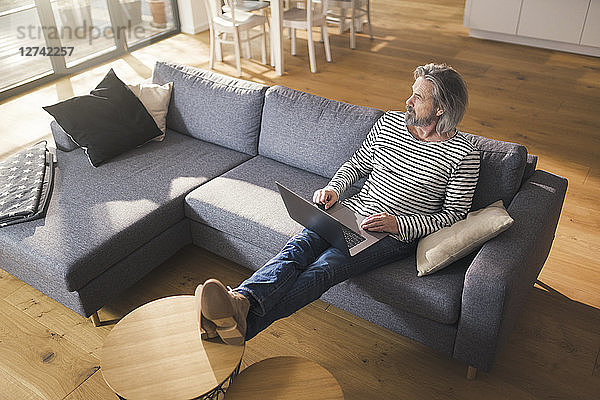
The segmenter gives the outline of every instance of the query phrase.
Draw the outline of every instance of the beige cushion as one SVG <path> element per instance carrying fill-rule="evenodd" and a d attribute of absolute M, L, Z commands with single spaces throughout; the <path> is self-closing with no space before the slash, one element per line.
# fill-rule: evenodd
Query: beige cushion
<path fill-rule="evenodd" d="M 143 82 L 135 85 L 127 85 L 140 100 L 155 121 L 158 127 L 164 134 L 152 140 L 163 141 L 166 128 L 166 117 L 170 100 L 173 83 L 171 82 L 161 85 Z"/>
<path fill-rule="evenodd" d="M 417 266 L 418 276 L 428 275 L 445 267 L 457 260 L 469 254 L 484 243 L 510 227 L 514 221 L 506 211 L 501 199 L 485 208 L 469 213 L 465 219 L 457 222 L 451 226 L 443 228 L 421 239 L 418 244 L 417 251 Z"/>

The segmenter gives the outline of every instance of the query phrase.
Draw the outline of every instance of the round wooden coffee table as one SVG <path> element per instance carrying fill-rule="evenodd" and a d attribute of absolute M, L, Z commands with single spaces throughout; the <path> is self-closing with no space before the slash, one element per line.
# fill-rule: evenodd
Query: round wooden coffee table
<path fill-rule="evenodd" d="M 248 367 L 239 374 L 227 392 L 225 400 L 312 400 L 316 399 L 323 400 L 344 400 L 343 392 L 336 379 L 325 368 L 314 362 L 305 358 L 284 356 L 265 359 Z"/>
<path fill-rule="evenodd" d="M 105 341 L 101 355 L 101 372 L 108 386 L 121 398 L 130 400 L 141 399 L 220 399 L 239 370 L 245 346 L 233 346 L 224 344 L 218 339 L 206 341 L 201 340 L 197 325 L 194 304 L 195 296 L 174 296 L 154 301 L 140 307 L 125 316 L 111 331 Z"/>

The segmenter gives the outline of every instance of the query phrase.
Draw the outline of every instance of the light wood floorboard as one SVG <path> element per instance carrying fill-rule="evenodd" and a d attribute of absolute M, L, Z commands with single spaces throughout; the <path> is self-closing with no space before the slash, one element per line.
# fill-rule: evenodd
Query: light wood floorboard
<path fill-rule="evenodd" d="M 347 399 L 596 399 L 600 389 L 600 61 L 596 58 L 469 38 L 467 29 L 462 26 L 463 0 L 420 1 L 372 0 L 374 41 L 359 33 L 356 50 L 348 49 L 348 34 L 340 35 L 331 27 L 330 34 L 334 63 L 326 64 L 322 44 L 315 44 L 319 74 L 310 74 L 305 34 L 298 34 L 298 56 L 291 56 L 286 40 L 286 75 L 279 77 L 255 60 L 242 60 L 243 78 L 270 84 L 280 84 L 331 98 L 382 109 L 404 109 L 404 100 L 409 96 L 414 66 L 432 61 L 445 62 L 456 67 L 467 80 L 471 103 L 459 129 L 497 139 L 518 142 L 540 157 L 538 167 L 569 178 L 569 187 L 553 248 L 519 320 L 491 374 L 479 373 L 476 381 L 465 380 L 466 366 L 440 355 L 427 348 L 318 301 L 266 330 L 249 343 L 244 362 L 245 366 L 276 355 L 302 355 L 323 364 L 339 381 Z M 101 346 L 111 326 L 98 328 L 0 269 L 0 400 L 31 399 L 114 399 L 98 371 Z M 50 140 L 48 125 L 51 119 L 40 107 L 88 92 L 100 81 L 110 66 L 127 83 L 150 78 L 155 60 L 167 60 L 207 68 L 209 39 L 206 32 L 195 35 L 178 35 L 108 63 L 46 85 L 0 103 L 0 159 L 43 138 Z M 191 294 L 198 283 L 213 275 L 233 286 L 248 276 L 248 271 L 190 245 L 101 311 L 102 320 L 119 318 L 136 307 L 154 299 L 175 294 Z M 215 71 L 235 76 L 233 51 L 225 47 L 225 63 L 216 63 Z"/>
<path fill-rule="evenodd" d="M 600 384 L 597 362 L 600 345 L 600 316 L 597 309 L 571 300 L 550 288 L 535 287 L 526 306 L 492 373 L 479 373 L 476 381 L 465 380 L 466 367 L 463 363 L 449 359 L 425 347 L 320 301 L 315 302 L 288 318 L 277 322 L 247 344 L 243 366 L 247 366 L 266 358 L 281 355 L 295 355 L 312 359 L 327 368 L 339 381 L 347 399 L 379 398 L 384 399 L 594 399 Z M 33 289 L 24 291 L 22 286 L 0 301 L 0 317 L 14 340 L 0 342 L 0 383 L 9 387 L 12 393 L 23 393 L 33 399 L 115 399 L 103 381 L 98 367 L 101 354 L 97 346 L 107 335 L 112 326 L 94 328 L 90 321 L 79 316 Z M 197 283 L 213 276 L 235 285 L 250 274 L 247 270 L 197 247 L 188 246 L 135 285 L 124 295 L 100 311 L 101 320 L 120 318 L 137 307 L 154 299 L 176 294 L 192 294 Z M 64 389 L 51 391 L 41 383 L 47 381 L 49 375 L 55 380 L 52 386 Z M 44 358 L 49 365 L 49 372 L 37 370 L 36 364 L 44 364 Z M 5 274 L 3 280 L 18 285 L 17 279 L 7 279 Z M 53 340 L 53 347 L 49 351 L 47 342 Z M 12 328 L 17 324 L 24 325 L 22 329 Z M 28 335 L 19 340 L 18 335 Z"/>

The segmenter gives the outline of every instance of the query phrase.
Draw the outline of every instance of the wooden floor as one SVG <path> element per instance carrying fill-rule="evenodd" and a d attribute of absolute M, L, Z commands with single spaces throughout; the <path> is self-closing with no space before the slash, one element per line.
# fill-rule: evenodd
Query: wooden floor
<path fill-rule="evenodd" d="M 432 61 L 445 62 L 457 68 L 464 76 L 470 89 L 470 106 L 460 127 L 464 131 L 524 144 L 540 158 L 538 167 L 569 178 L 569 188 L 552 251 L 514 331 L 491 373 L 480 373 L 475 381 L 465 380 L 466 365 L 446 358 L 427 348 L 318 301 L 285 320 L 279 321 L 247 344 L 245 365 L 276 355 L 301 355 L 322 364 L 337 378 L 348 399 L 598 399 L 600 385 L 600 59 L 469 38 L 462 24 L 463 0 L 418 1 L 372 0 L 375 41 L 360 34 L 355 51 L 348 48 L 348 37 L 330 29 L 334 63 L 326 64 L 322 45 L 317 44 L 319 74 L 309 73 L 305 36 L 299 35 L 298 55 L 292 58 L 286 41 L 286 76 L 279 77 L 255 60 L 243 60 L 244 78 L 269 84 L 280 84 L 339 100 L 386 109 L 404 109 L 404 100 L 409 96 L 414 66 Z M 89 322 L 0 270 L 0 399 L 115 399 L 103 382 L 99 369 L 99 351 L 110 327 L 93 328 Z M 149 78 L 154 62 L 159 58 L 206 68 L 208 59 L 208 34 L 178 35 L 107 64 L 45 86 L 27 94 L 0 103 L 0 158 L 48 135 L 50 118 L 40 107 L 91 90 L 111 66 L 125 82 Z M 233 286 L 247 276 L 249 271 L 192 246 L 185 248 L 100 313 L 103 319 L 118 318 L 148 300 L 174 294 L 191 294 L 198 283 L 213 275 Z M 226 50 L 225 63 L 216 63 L 216 71 L 235 75 L 233 52 Z"/>

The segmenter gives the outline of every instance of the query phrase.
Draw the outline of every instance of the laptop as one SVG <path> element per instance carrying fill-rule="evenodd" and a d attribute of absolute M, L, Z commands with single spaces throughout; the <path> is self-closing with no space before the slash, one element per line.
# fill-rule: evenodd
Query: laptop
<path fill-rule="evenodd" d="M 304 199 L 278 182 L 275 182 L 289 214 L 291 218 L 305 227 L 318 234 L 332 245 L 348 255 L 353 256 L 387 236 L 387 233 L 379 232 L 368 232 L 359 227 L 365 217 L 351 210 L 347 207 L 337 202 L 325 212 L 324 206 L 315 204 Z"/>

